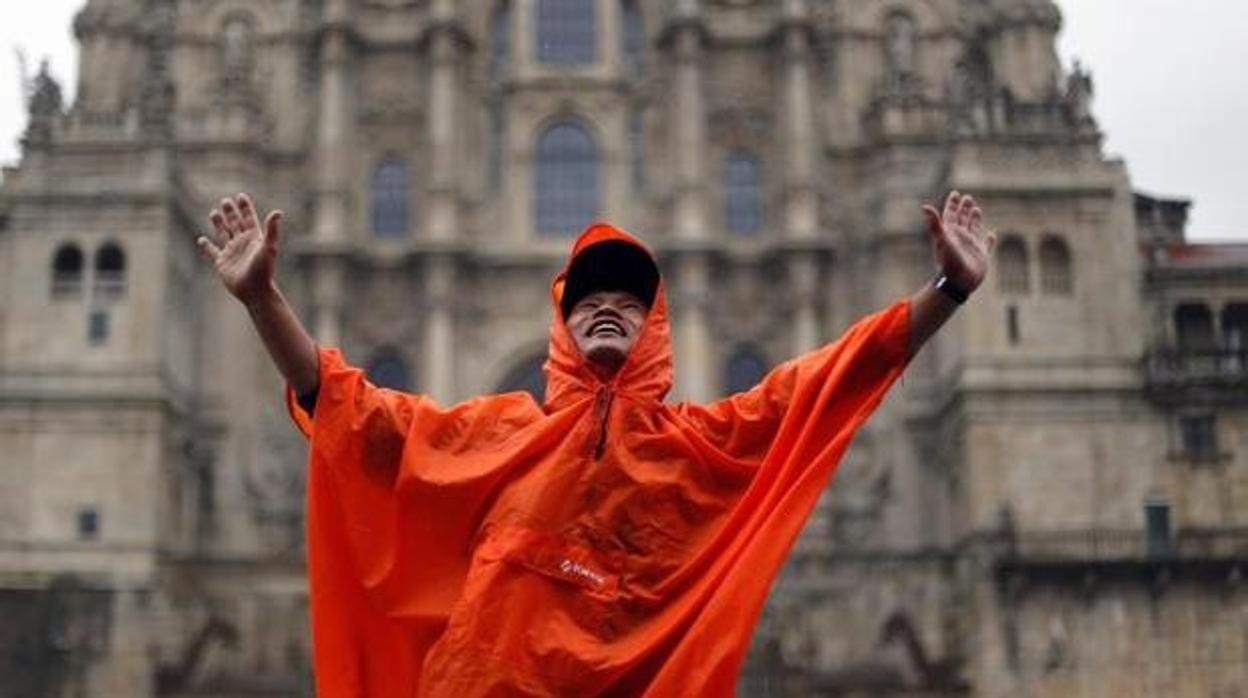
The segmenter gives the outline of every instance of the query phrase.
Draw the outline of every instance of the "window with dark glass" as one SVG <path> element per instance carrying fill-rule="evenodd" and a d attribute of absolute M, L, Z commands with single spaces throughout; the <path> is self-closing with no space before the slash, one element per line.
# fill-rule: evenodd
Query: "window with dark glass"
<path fill-rule="evenodd" d="M 511 58 L 511 5 L 509 0 L 501 0 L 497 5 L 492 19 L 490 55 L 491 59 L 491 74 L 496 79 L 500 79 L 506 71 Z"/>
<path fill-rule="evenodd" d="M 599 195 L 598 186 L 598 154 L 593 139 L 585 129 L 573 123 L 563 122 L 551 126 L 542 133 L 538 141 L 536 163 L 536 228 L 539 233 L 574 234 L 597 216 Z"/>
<path fill-rule="evenodd" d="M 54 254 L 52 266 L 52 283 L 51 290 L 53 298 L 65 298 L 77 296 L 81 293 L 82 288 L 84 265 L 84 256 L 80 248 L 76 244 L 68 243 L 60 246 Z"/>
<path fill-rule="evenodd" d="M 1150 501 L 1145 503 L 1145 513 L 1147 552 L 1148 556 L 1152 558 L 1170 556 L 1173 552 L 1173 542 L 1170 519 L 1170 505 L 1164 501 Z"/>
<path fill-rule="evenodd" d="M 645 35 L 641 12 L 637 0 L 622 0 L 621 5 L 621 13 L 623 25 L 622 40 L 623 56 L 626 67 L 631 75 L 640 76 L 644 68 Z"/>
<path fill-rule="evenodd" d="M 97 538 L 99 533 L 99 515 L 98 510 L 94 507 L 82 507 L 77 514 L 77 532 L 79 540 L 93 540 Z"/>
<path fill-rule="evenodd" d="M 1006 307 L 1006 324 L 1007 336 L 1009 343 L 1013 346 L 1018 344 L 1021 339 L 1021 334 L 1018 307 L 1012 304 Z"/>
<path fill-rule="evenodd" d="M 385 160 L 379 164 L 374 172 L 372 183 L 372 227 L 375 235 L 385 237 L 406 235 L 409 231 L 409 213 L 410 186 L 407 163 L 403 160 L 393 158 Z"/>
<path fill-rule="evenodd" d="M 1215 343 L 1212 313 L 1207 305 L 1199 303 L 1184 303 L 1178 305 L 1174 311 L 1174 320 L 1178 349 L 1182 352 L 1194 354 L 1210 353 L 1215 347 Z"/>
<path fill-rule="evenodd" d="M 1215 416 L 1211 414 L 1201 414 L 1197 415 L 1184 415 L 1179 418 L 1179 434 L 1182 453 L 1188 456 L 1198 458 L 1212 458 L 1218 454 L 1218 442 Z"/>
<path fill-rule="evenodd" d="M 506 111 L 501 99 L 493 102 L 490 109 L 489 118 L 490 124 L 488 164 L 488 182 L 491 190 L 497 192 L 502 188 L 505 164 L 506 142 Z"/>
<path fill-rule="evenodd" d="M 1005 293 L 1024 294 L 1029 292 L 1030 286 L 1028 253 L 1025 244 L 1017 235 L 1003 235 L 997 248 L 997 269 L 999 290 Z"/>
<path fill-rule="evenodd" d="M 593 0 L 537 0 L 537 58 L 542 63 L 567 65 L 593 62 L 595 58 L 596 41 L 595 8 L 597 2 Z"/>
<path fill-rule="evenodd" d="M 544 367 L 547 357 L 545 352 L 528 357 L 514 366 L 506 375 L 499 385 L 497 392 L 502 393 L 521 391 L 530 393 L 539 404 L 544 401 L 547 381 L 544 371 Z"/>
<path fill-rule="evenodd" d="M 94 281 L 93 283 L 95 298 L 105 300 L 123 297 L 126 289 L 126 264 L 125 253 L 118 244 L 110 242 L 103 245 L 96 251 L 95 258 Z"/>
<path fill-rule="evenodd" d="M 96 309 L 90 312 L 88 316 L 88 341 L 93 346 L 101 346 L 107 343 L 109 332 L 109 311 Z"/>
<path fill-rule="evenodd" d="M 758 231 L 762 223 L 762 196 L 761 165 L 757 159 L 747 153 L 737 153 L 730 156 L 725 162 L 723 176 L 724 217 L 727 230 L 734 234 L 748 235 Z"/>
<path fill-rule="evenodd" d="M 1221 315 L 1222 343 L 1223 348 L 1230 354 L 1238 354 L 1241 358 L 1248 347 L 1248 303 L 1230 303 L 1224 307 Z"/>
<path fill-rule="evenodd" d="M 1065 242 L 1058 238 L 1049 236 L 1042 241 L 1039 250 L 1040 274 L 1040 284 L 1042 292 L 1047 294 L 1068 295 L 1073 292 L 1073 284 L 1071 266 L 1071 255 L 1068 247 Z"/>
<path fill-rule="evenodd" d="M 740 347 L 729 357 L 726 367 L 724 379 L 725 393 L 729 395 L 747 391 L 756 386 L 765 376 L 768 369 L 767 362 L 759 352 L 751 347 Z"/>
<path fill-rule="evenodd" d="M 374 385 L 395 390 L 408 391 L 411 387 L 411 376 L 406 362 L 395 350 L 381 350 L 368 363 L 365 371 L 368 378 Z"/>

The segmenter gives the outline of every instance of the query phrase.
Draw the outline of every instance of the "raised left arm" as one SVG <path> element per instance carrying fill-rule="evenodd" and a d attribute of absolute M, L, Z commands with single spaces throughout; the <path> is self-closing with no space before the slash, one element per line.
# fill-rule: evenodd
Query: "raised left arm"
<path fill-rule="evenodd" d="M 923 211 L 928 220 L 934 255 L 939 274 L 932 282 L 927 283 L 910 297 L 910 356 L 916 354 L 921 348 L 952 315 L 961 304 L 981 283 L 986 275 L 996 237 L 994 233 L 983 228 L 983 211 L 971 196 L 952 191 L 948 196 L 940 213 L 930 205 L 924 206 Z"/>

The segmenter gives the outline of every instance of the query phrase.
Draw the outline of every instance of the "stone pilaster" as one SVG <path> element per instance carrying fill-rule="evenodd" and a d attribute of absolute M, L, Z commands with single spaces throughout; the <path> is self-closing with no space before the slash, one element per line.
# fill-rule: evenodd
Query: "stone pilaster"
<path fill-rule="evenodd" d="M 434 254 L 425 258 L 423 300 L 425 311 L 421 340 L 419 381 L 421 392 L 444 404 L 453 399 L 455 389 L 453 356 L 454 352 L 453 294 L 456 274 L 453 259 L 446 255 Z"/>
<path fill-rule="evenodd" d="M 427 210 L 424 229 L 427 239 L 442 241 L 453 239 L 458 232 L 459 224 L 456 185 L 456 174 L 459 161 L 459 152 L 457 136 L 457 117 L 459 113 L 458 74 L 464 35 L 456 22 L 453 3 L 440 0 L 431 7 L 433 20 L 424 37 L 425 48 L 430 67 L 429 103 L 425 137 L 430 156 L 430 168 L 425 175 Z"/>

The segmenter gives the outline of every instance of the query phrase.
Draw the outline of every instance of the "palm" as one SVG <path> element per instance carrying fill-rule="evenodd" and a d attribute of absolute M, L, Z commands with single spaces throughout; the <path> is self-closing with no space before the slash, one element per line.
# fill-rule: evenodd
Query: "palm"
<path fill-rule="evenodd" d="M 969 293 L 979 286 L 987 272 L 991 253 L 996 238 L 994 233 L 984 230 L 982 211 L 971 196 L 954 191 L 949 194 L 940 213 L 932 206 L 923 207 L 929 222 L 929 231 L 932 237 L 934 254 L 937 264 L 943 273 Z"/>
<path fill-rule="evenodd" d="M 261 225 L 250 199 L 243 194 L 236 198 L 223 200 L 219 209 L 213 211 L 210 217 L 216 230 L 216 242 L 202 236 L 198 242 L 200 247 L 213 262 L 216 273 L 229 292 L 244 301 L 267 288 L 274 279 L 278 245 L 280 212 L 271 212 Z"/>
<path fill-rule="evenodd" d="M 273 276 L 273 256 L 265 253 L 263 235 L 258 225 L 252 225 L 228 241 L 215 261 L 215 269 L 222 282 L 230 292 L 237 296 L 245 294 L 247 290 L 271 280 Z"/>

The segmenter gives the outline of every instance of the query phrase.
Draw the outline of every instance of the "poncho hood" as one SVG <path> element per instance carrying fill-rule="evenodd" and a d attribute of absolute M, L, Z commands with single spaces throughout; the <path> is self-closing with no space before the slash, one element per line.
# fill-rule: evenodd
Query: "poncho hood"
<path fill-rule="evenodd" d="M 556 410 L 580 399 L 592 398 L 605 387 L 616 395 L 641 403 L 660 403 L 673 385 L 673 368 L 670 327 L 664 287 L 660 276 L 651 306 L 631 352 L 613 379 L 605 383 L 597 377 L 581 354 L 564 321 L 561 308 L 569 270 L 575 260 L 589 248 L 602 243 L 613 242 L 632 245 L 653 260 L 653 255 L 640 241 L 621 230 L 605 223 L 590 225 L 579 237 L 564 268 L 551 283 L 551 297 L 553 313 L 550 329 L 548 358 L 545 367 L 547 382 L 545 405 L 548 410 Z"/>

